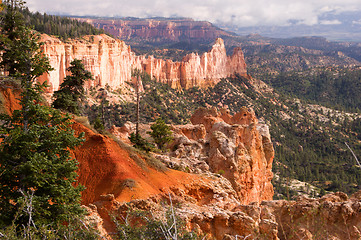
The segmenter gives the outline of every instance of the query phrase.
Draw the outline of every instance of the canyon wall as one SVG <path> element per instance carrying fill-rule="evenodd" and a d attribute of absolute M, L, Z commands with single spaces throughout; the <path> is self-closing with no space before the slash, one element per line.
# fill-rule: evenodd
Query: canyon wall
<path fill-rule="evenodd" d="M 205 42 L 209 43 L 222 36 L 230 36 L 229 33 L 216 27 L 212 23 L 205 21 L 195 21 L 192 19 L 187 18 L 179 19 L 101 19 L 77 18 L 77 20 L 86 22 L 100 29 L 104 29 L 108 33 L 122 40 L 130 40 L 153 42 L 178 42 L 182 41 L 187 42 Z"/>
<path fill-rule="evenodd" d="M 244 76 L 247 74 L 246 67 L 242 50 L 238 48 L 235 49 L 232 56 L 227 56 L 225 47 L 222 39 L 217 39 L 215 43 L 210 51 L 201 55 L 195 54 L 190 54 L 184 57 L 181 62 L 174 62 L 170 60 L 157 59 L 152 56 L 136 56 L 124 42 L 110 37 L 106 35 L 88 36 L 80 40 L 72 40 L 65 43 L 56 38 L 51 37 L 47 35 L 42 35 L 43 46 L 44 54 L 49 57 L 50 63 L 54 70 L 47 74 L 45 74 L 38 79 L 42 82 L 47 81 L 50 86 L 49 92 L 57 91 L 65 76 L 68 74 L 66 70 L 72 60 L 79 59 L 83 61 L 85 68 L 93 74 L 94 80 L 86 83 L 87 88 L 93 86 L 100 87 L 104 87 L 108 86 L 113 89 L 119 88 L 131 79 L 131 72 L 133 68 L 142 69 L 159 81 L 167 84 L 174 88 L 206 87 L 214 85 L 222 78 L 227 77 L 236 73 Z"/>

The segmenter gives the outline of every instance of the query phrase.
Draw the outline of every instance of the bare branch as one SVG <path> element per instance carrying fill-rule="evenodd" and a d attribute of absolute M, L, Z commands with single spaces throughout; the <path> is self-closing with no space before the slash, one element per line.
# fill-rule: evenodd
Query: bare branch
<path fill-rule="evenodd" d="M 356 160 L 358 164 L 360 167 L 361 169 L 361 165 L 357 157 L 353 151 L 345 141 L 345 144 L 351 152 Z"/>

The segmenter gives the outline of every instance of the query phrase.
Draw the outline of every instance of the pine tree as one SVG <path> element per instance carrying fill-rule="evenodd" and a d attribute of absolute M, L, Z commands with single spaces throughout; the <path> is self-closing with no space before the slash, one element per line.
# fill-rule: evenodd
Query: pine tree
<path fill-rule="evenodd" d="M 80 196 L 81 186 L 73 187 L 76 180 L 77 161 L 71 157 L 69 150 L 82 143 L 82 137 L 74 137 L 74 131 L 70 128 L 71 122 L 69 116 L 65 116 L 59 111 L 45 106 L 41 103 L 42 99 L 41 94 L 45 86 L 36 82 L 37 77 L 51 70 L 48 60 L 41 52 L 38 41 L 39 37 L 36 33 L 25 27 L 23 19 L 18 10 L 22 8 L 23 2 L 19 0 L 9 0 L 5 2 L 5 9 L 1 18 L 2 25 L 0 39 L 1 39 L 2 57 L 1 65 L 8 74 L 9 78 L 20 80 L 22 89 L 21 98 L 21 110 L 16 110 L 10 115 L 0 115 L 0 227 L 8 226 L 12 223 L 20 227 L 25 225 L 44 226 L 60 225 L 77 215 L 81 215 L 83 211 L 80 205 Z M 25 211 L 23 204 L 29 195 L 32 195 L 32 212 Z"/>
<path fill-rule="evenodd" d="M 27 80 L 32 81 L 48 70 L 46 63 L 47 60 L 39 54 L 34 55 L 33 53 L 39 53 L 39 48 L 38 41 L 39 37 L 38 34 L 25 27 L 24 19 L 22 15 L 19 11 L 23 6 L 23 2 L 20 0 L 4 0 L 5 10 L 1 12 L 1 17 L 0 24 L 1 22 L 0 34 L 0 52 L 2 52 L 2 60 L 0 65 L 11 77 L 24 77 L 25 74 L 33 79 L 29 79 Z"/>
<path fill-rule="evenodd" d="M 71 75 L 66 77 L 61 85 L 59 90 L 54 93 L 54 98 L 53 107 L 59 109 L 67 111 L 71 113 L 78 114 L 81 112 L 80 102 L 84 97 L 84 85 L 85 81 L 93 78 L 91 73 L 89 71 L 85 70 L 84 66 L 80 60 L 75 59 L 70 63 L 71 65 L 67 70 L 71 72 Z"/>
<path fill-rule="evenodd" d="M 169 126 L 165 124 L 164 120 L 162 118 L 158 118 L 155 123 L 151 127 L 152 131 L 150 132 L 148 132 L 152 137 L 157 145 L 159 149 L 164 150 L 165 145 L 173 139 L 172 135 L 172 131 L 171 131 Z"/>

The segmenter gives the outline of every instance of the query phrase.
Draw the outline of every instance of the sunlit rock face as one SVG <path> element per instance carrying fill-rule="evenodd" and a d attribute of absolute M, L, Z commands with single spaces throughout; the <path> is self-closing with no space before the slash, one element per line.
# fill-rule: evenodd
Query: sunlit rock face
<path fill-rule="evenodd" d="M 251 202 L 259 202 L 272 199 L 273 195 L 273 188 L 271 181 L 273 176 L 272 169 L 272 164 L 274 156 L 274 150 L 270 138 L 268 126 L 264 124 L 259 123 L 252 109 L 242 108 L 239 112 L 232 116 L 224 109 L 218 111 L 215 109 L 207 109 L 201 108 L 196 111 L 190 121 L 196 126 L 203 126 L 206 132 L 203 147 L 204 158 L 211 171 L 215 173 L 220 173 L 231 182 L 242 203 L 247 204 Z"/>
<path fill-rule="evenodd" d="M 49 59 L 50 63 L 54 70 L 40 77 L 41 82 L 47 81 L 50 86 L 48 90 L 51 93 L 58 90 L 65 76 L 69 74 L 66 70 L 72 60 L 77 59 L 81 59 L 86 69 L 90 71 L 95 79 L 86 83 L 87 88 L 94 86 L 104 87 L 108 86 L 113 89 L 118 89 L 131 79 L 132 69 L 139 69 L 143 70 L 158 81 L 165 83 L 174 88 L 182 88 L 187 89 L 193 87 L 206 87 L 215 85 L 220 79 L 235 74 L 246 75 L 246 66 L 242 50 L 236 47 L 232 56 L 227 56 L 225 47 L 222 39 L 217 39 L 211 50 L 201 55 L 192 53 L 184 57 L 182 61 L 178 62 L 174 62 L 170 60 L 157 59 L 152 56 L 147 57 L 143 56 L 136 56 L 124 42 L 110 37 L 106 35 L 88 36 L 80 40 L 71 40 L 65 43 L 56 38 L 51 37 L 47 35 L 42 35 L 43 47 L 43 52 Z"/>

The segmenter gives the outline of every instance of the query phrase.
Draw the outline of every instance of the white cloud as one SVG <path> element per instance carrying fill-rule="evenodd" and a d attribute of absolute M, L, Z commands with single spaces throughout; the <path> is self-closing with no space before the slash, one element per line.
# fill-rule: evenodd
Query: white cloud
<path fill-rule="evenodd" d="M 336 19 L 337 20 L 322 20 L 321 19 L 320 24 L 325 25 L 337 25 L 342 24 L 342 22 Z"/>
<path fill-rule="evenodd" d="M 28 0 L 27 4 L 32 11 L 73 15 L 119 16 L 124 17 L 128 16 L 137 17 L 162 16 L 165 17 L 190 17 L 199 20 L 206 20 L 214 22 L 219 21 L 233 23 L 240 26 L 271 25 L 289 25 L 291 20 L 300 23 L 308 25 L 313 25 L 319 23 L 319 15 L 330 12 L 337 12 L 361 10 L 360 0 L 292 0 L 229 0 L 157 0 L 152 1 L 146 0 L 41 0 Z M 325 20 L 323 24 L 331 24 Z"/>

